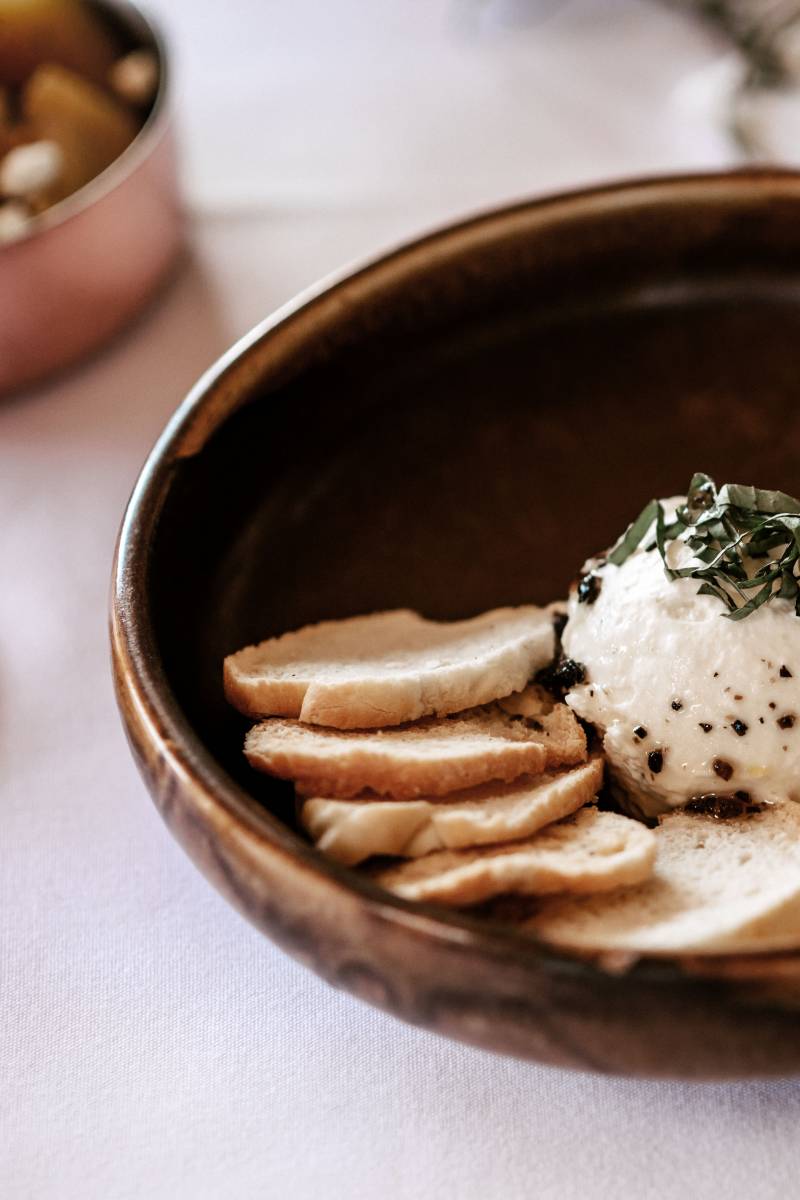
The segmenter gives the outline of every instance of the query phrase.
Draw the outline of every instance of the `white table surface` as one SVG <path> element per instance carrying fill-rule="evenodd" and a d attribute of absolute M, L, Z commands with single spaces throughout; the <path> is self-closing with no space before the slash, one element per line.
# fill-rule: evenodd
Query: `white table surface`
<path fill-rule="evenodd" d="M 124 338 L 80 371 L 0 408 L 0 1194 L 5 1200 L 115 1198 L 411 1198 L 782 1197 L 798 1194 L 800 1087 L 793 1081 L 690 1085 L 619 1080 L 557 1071 L 488 1056 L 411 1028 L 332 990 L 257 934 L 209 888 L 162 826 L 129 758 L 111 695 L 105 625 L 109 567 L 117 525 L 140 463 L 171 410 L 198 373 L 237 335 L 319 274 L 453 215 L 530 192 L 623 174 L 733 162 L 707 86 L 724 52 L 703 31 L 665 9 L 641 1 L 403 0 L 296 0 L 292 6 L 256 0 L 159 0 L 177 50 L 177 106 L 184 141 L 193 255 L 164 295 Z"/>

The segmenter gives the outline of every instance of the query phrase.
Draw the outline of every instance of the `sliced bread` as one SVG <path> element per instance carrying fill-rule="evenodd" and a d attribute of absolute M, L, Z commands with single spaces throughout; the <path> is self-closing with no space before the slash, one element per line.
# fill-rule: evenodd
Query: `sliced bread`
<path fill-rule="evenodd" d="M 399 724 L 433 714 L 447 714 L 492 701 L 524 687 L 535 671 L 552 660 L 556 640 L 550 611 L 527 606 L 497 609 L 471 619 L 454 622 L 429 621 L 409 610 L 396 610 L 339 621 L 327 621 L 245 648 L 225 659 L 224 683 L 227 699 L 246 716 L 293 716 L 304 722 L 344 729 L 374 728 Z"/>
<path fill-rule="evenodd" d="M 800 805 L 789 801 L 758 813 L 721 821 L 707 815 L 678 812 L 665 816 L 655 832 L 658 853 L 653 878 L 634 888 L 586 899 L 556 898 L 545 901 L 525 927 L 548 942 L 573 951 L 603 953 L 617 951 L 648 954 L 742 953 L 796 948 L 800 943 Z"/>
<path fill-rule="evenodd" d="M 533 683 L 522 691 L 514 693 L 498 701 L 499 707 L 510 716 L 524 719 L 532 730 L 538 731 L 542 742 L 548 751 L 548 764 L 552 766 L 561 764 L 568 765 L 586 760 L 587 741 L 585 732 L 572 710 L 562 702 L 558 702 L 543 688 Z"/>
<path fill-rule="evenodd" d="M 537 774 L 547 768 L 586 760 L 586 738 L 576 739 L 569 728 L 562 739 L 554 728 L 546 732 L 540 723 L 506 713 L 494 704 L 441 718 L 429 718 L 384 730 L 335 730 L 282 718 L 270 718 L 251 728 L 245 739 L 245 754 L 253 767 L 278 777 L 295 780 L 301 794 L 348 799 L 366 790 L 400 799 L 438 796 L 493 780 L 510 781 L 524 774 Z M 570 713 L 568 721 L 581 730 Z"/>
<path fill-rule="evenodd" d="M 457 849 L 530 837 L 547 825 L 574 812 L 593 799 L 602 783 L 603 763 L 597 758 L 560 774 L 548 773 L 535 778 L 525 777 L 511 784 L 489 784 L 450 795 L 439 801 L 424 799 L 402 801 L 342 800 L 313 797 L 302 802 L 299 821 L 325 856 L 350 866 L 372 856 L 418 857 L 442 849 Z"/>
<path fill-rule="evenodd" d="M 407 900 L 458 906 L 475 904 L 507 892 L 527 895 L 566 892 L 582 893 L 600 891 L 641 882 L 651 872 L 656 850 L 653 832 L 632 819 L 586 807 L 574 815 L 548 827 L 529 839 L 504 845 L 462 850 L 445 850 L 376 871 L 373 877 L 382 887 Z"/>

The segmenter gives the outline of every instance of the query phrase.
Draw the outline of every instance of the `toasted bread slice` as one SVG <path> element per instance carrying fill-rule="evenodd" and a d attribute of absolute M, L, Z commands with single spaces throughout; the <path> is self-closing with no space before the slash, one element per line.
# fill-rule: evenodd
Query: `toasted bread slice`
<path fill-rule="evenodd" d="M 493 705 L 444 718 L 430 718 L 387 730 L 345 731 L 307 725 L 282 718 L 271 718 L 253 727 L 245 737 L 245 753 L 252 766 L 267 773 L 295 781 L 300 794 L 346 798 L 367 790 L 399 799 L 442 795 L 491 780 L 510 781 L 525 773 L 538 774 L 548 766 L 548 754 L 539 732 L 513 719 Z"/>
<path fill-rule="evenodd" d="M 535 671 L 553 659 L 555 640 L 552 617 L 548 610 L 530 606 L 498 609 L 468 620 L 449 622 L 428 621 L 410 610 L 397 610 L 317 624 L 241 650 L 225 659 L 224 680 L 227 699 L 246 716 L 294 716 L 303 722 L 345 729 L 363 729 L 396 725 L 432 714 L 443 715 L 484 704 L 523 688 Z"/>
<path fill-rule="evenodd" d="M 634 888 L 584 900 L 561 898 L 545 901 L 525 927 L 548 942 L 570 950 L 601 953 L 617 951 L 647 954 L 720 954 L 783 950 L 800 946 L 800 806 L 790 800 L 759 813 L 718 821 L 707 815 L 677 812 L 666 815 L 655 832 L 658 851 L 653 878 Z"/>
<path fill-rule="evenodd" d="M 602 783 L 603 765 L 599 757 L 569 771 L 524 778 L 510 784 L 490 784 L 453 794 L 442 800 L 377 801 L 373 799 L 338 800 L 313 797 L 302 802 L 300 822 L 322 852 L 333 859 L 350 866 L 372 856 L 418 857 L 442 849 L 457 849 L 530 837 L 548 824 L 568 816 L 593 799 Z"/>
<path fill-rule="evenodd" d="M 500 894 L 543 895 L 560 892 L 584 893 L 607 890 L 643 881 L 651 872 L 656 850 L 654 833 L 640 823 L 620 815 L 584 808 L 574 815 L 544 829 L 532 838 L 503 845 L 464 850 L 444 850 L 375 872 L 374 878 L 382 887 L 407 900 L 458 906 L 478 903 Z"/>
<path fill-rule="evenodd" d="M 509 715 L 523 718 L 532 730 L 538 731 L 540 740 L 547 750 L 549 766 L 568 765 L 584 761 L 587 753 L 587 743 L 586 734 L 572 710 L 562 702 L 557 702 L 544 688 L 532 683 L 522 691 L 514 693 L 498 701 L 500 708 Z"/>
<path fill-rule="evenodd" d="M 336 730 L 281 718 L 270 718 L 253 727 L 246 736 L 245 753 L 252 766 L 272 775 L 295 780 L 300 794 L 347 799 L 367 790 L 398 799 L 441 796 L 493 780 L 510 781 L 524 774 L 539 774 L 542 770 L 586 761 L 586 736 L 565 704 L 551 704 L 551 712 L 541 720 L 552 722 L 547 729 L 540 720 L 507 713 L 497 703 L 441 718 L 429 718 L 384 730 Z"/>

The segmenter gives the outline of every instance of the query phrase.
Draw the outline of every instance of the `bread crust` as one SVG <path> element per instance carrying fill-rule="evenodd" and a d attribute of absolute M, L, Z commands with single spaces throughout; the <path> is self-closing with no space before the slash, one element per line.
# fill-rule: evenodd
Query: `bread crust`
<path fill-rule="evenodd" d="M 431 715 L 444 715 L 487 703 L 525 687 L 533 673 L 552 659 L 555 643 L 551 612 L 532 606 L 499 609 L 459 622 L 430 622 L 410 610 L 396 610 L 313 625 L 238 651 L 225 659 L 223 676 L 226 698 L 247 717 L 292 716 L 306 723 L 345 729 L 388 727 Z"/>
<path fill-rule="evenodd" d="M 520 716 L 528 722 L 532 728 L 540 727 L 540 740 L 548 751 L 548 766 L 567 765 L 583 761 L 587 753 L 587 739 L 583 728 L 570 708 L 564 703 L 555 701 L 545 689 L 535 684 L 530 684 L 523 690 L 498 700 L 499 709 L 512 716 Z"/>
<path fill-rule="evenodd" d="M 268 719 L 251 729 L 245 739 L 245 754 L 252 767 L 281 778 L 294 780 L 300 793 L 348 799 L 366 790 L 403 800 L 423 795 L 438 796 L 492 780 L 511 781 L 524 774 L 540 774 L 548 764 L 547 749 L 533 732 L 491 709 L 467 712 L 456 718 L 431 718 L 388 730 L 346 731 L 318 728 L 279 718 Z"/>
<path fill-rule="evenodd" d="M 316 796 L 300 801 L 299 822 L 324 855 L 346 865 L 354 865 L 372 856 L 418 857 L 441 849 L 456 849 L 529 837 L 547 825 L 568 816 L 592 800 L 602 784 L 603 762 L 597 757 L 569 771 L 551 772 L 534 778 L 526 777 L 506 785 L 489 784 L 452 794 L 443 800 L 426 798 L 406 801 L 368 799 L 340 800 Z"/>
<path fill-rule="evenodd" d="M 800 945 L 800 805 L 788 800 L 759 812 L 725 820 L 678 810 L 663 817 L 655 833 L 658 853 L 653 877 L 637 887 L 593 899 L 554 898 L 543 903 L 523 926 L 532 934 L 567 951 L 590 954 L 667 955 L 753 953 L 793 949 Z"/>
<path fill-rule="evenodd" d="M 561 892 L 584 893 L 605 891 L 639 883 L 651 873 L 656 851 L 654 833 L 632 819 L 586 807 L 573 816 L 548 827 L 532 838 L 502 845 L 460 850 L 445 850 L 374 872 L 373 878 L 380 886 L 407 900 L 457 906 L 476 904 L 500 894 L 545 895 Z"/>

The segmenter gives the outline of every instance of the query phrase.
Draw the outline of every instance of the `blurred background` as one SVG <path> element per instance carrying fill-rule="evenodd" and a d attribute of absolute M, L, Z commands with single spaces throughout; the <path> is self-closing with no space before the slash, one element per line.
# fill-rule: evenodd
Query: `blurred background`
<path fill-rule="evenodd" d="M 240 332 L 278 301 L 325 270 L 460 214 L 534 193 L 653 171 L 702 170 L 760 160 L 792 161 L 796 124 L 792 83 L 800 48 L 795 32 L 800 5 L 753 0 L 669 3 L 651 0 L 338 0 L 336 4 L 305 0 L 290 5 L 236 0 L 221 9 L 209 0 L 153 0 L 149 9 L 162 20 L 175 54 L 175 102 L 183 152 L 186 192 L 201 256 L 220 293 L 230 332 Z"/>
<path fill-rule="evenodd" d="M 791 0 L 381 0 L 298 1 L 290 5 L 254 0 L 152 0 L 149 10 L 165 30 L 170 53 L 171 101 L 182 157 L 183 187 L 190 224 L 191 303 L 202 308 L 208 336 L 193 341 L 192 369 L 208 363 L 222 348 L 294 292 L 331 269 L 469 212 L 549 191 L 655 172 L 710 170 L 762 162 L 794 163 L 800 125 L 795 83 L 800 69 L 800 2 Z M 0 54 L 9 13 L 52 12 L 77 0 L 0 0 Z"/>

